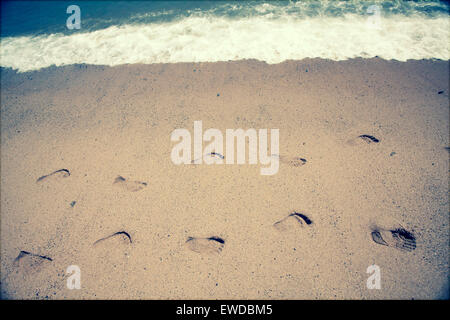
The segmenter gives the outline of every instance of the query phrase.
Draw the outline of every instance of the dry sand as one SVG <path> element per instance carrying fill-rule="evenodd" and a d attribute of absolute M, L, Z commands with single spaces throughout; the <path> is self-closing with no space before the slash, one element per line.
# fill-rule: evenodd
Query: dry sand
<path fill-rule="evenodd" d="M 2 69 L 1 96 L 1 290 L 3 298 L 54 299 L 410 299 L 448 298 L 449 254 L 449 207 L 448 196 L 449 150 L 449 61 L 409 61 L 405 63 L 376 59 L 347 61 L 305 60 L 272 65 L 254 61 L 113 66 L 68 66 L 21 74 Z M 203 120 L 203 129 L 276 128 L 280 129 L 280 154 L 283 160 L 278 173 L 272 176 L 260 176 L 260 165 L 174 165 L 171 161 L 171 132 L 177 128 L 188 128 L 192 134 L 194 120 Z M 374 228 L 391 230 L 401 227 L 414 234 L 416 247 L 408 250 L 374 243 L 371 233 Z M 381 269 L 381 290 L 368 290 L 366 268 L 374 263 Z M 68 290 L 66 268 L 75 264 L 81 269 L 81 290 Z M 302 213 L 313 222 L 309 224 L 290 216 L 282 228 L 274 224 L 294 212 Z M 368 143 L 357 136 L 364 134 L 374 136 L 380 141 Z M 53 174 L 37 182 L 38 178 L 60 169 L 71 171 Z M 306 164 L 296 166 L 295 157 L 307 159 Z M 219 236 L 225 243 L 201 239 Z"/>

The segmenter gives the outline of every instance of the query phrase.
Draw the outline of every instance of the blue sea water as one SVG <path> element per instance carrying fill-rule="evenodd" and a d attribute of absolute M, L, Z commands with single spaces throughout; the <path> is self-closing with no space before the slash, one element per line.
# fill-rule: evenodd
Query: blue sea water
<path fill-rule="evenodd" d="M 32 1 L 1 1 L 0 44 L 0 66 L 13 68 L 22 71 L 35 70 L 53 65 L 58 66 L 79 63 L 110 65 L 137 63 L 223 61 L 246 59 L 256 59 L 276 64 L 286 60 L 320 57 L 325 59 L 340 60 L 359 57 L 368 58 L 377 56 L 386 59 L 406 60 L 411 59 L 449 59 L 450 28 L 449 17 L 449 4 L 444 1 L 418 1 L 305 0 L 301 1 Z M 79 5 L 81 13 L 81 29 L 67 29 L 66 20 L 71 15 L 66 12 L 68 5 Z"/>

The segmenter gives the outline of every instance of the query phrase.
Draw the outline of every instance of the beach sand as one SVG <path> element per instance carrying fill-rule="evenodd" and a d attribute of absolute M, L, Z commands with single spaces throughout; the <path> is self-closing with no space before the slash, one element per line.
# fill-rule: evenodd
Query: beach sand
<path fill-rule="evenodd" d="M 435 299 L 448 298 L 449 228 L 448 176 L 449 170 L 449 61 L 386 61 L 377 58 L 336 61 L 309 59 L 272 65 L 253 60 L 233 62 L 109 66 L 66 66 L 19 74 L 3 68 L 1 83 L 1 294 L 7 299 Z M 269 177 L 260 174 L 261 165 L 173 165 L 170 155 L 175 143 L 169 139 L 173 130 L 186 127 L 192 135 L 194 120 L 202 120 L 203 129 L 280 129 L 280 167 L 278 173 Z M 65 271 L 73 264 L 81 270 L 81 289 L 68 290 L 66 283 L 71 275 Z M 368 267 L 374 264 L 380 268 L 381 289 L 367 289 Z M 375 242 L 371 233 L 378 230 L 387 245 Z M 313 222 L 308 224 L 293 212 L 301 213 Z M 379 142 L 363 139 L 361 135 L 374 136 Z"/>

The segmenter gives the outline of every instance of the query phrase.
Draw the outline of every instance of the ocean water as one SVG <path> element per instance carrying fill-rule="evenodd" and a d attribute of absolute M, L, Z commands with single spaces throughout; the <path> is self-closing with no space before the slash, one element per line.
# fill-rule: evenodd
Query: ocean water
<path fill-rule="evenodd" d="M 405 61 L 409 59 L 449 59 L 450 33 L 449 4 L 444 1 L 405 1 L 306 0 L 302 1 L 103 1 L 47 1 L 31 2 L 25 1 L 1 2 L 0 66 L 13 68 L 22 72 L 48 67 L 82 63 L 113 66 L 122 64 L 139 63 L 209 62 L 248 59 L 256 59 L 270 63 L 307 58 L 318 58 L 341 60 L 360 57 L 369 58 L 377 56 L 383 59 Z M 69 30 L 66 25 L 67 18 L 71 15 L 66 12 L 68 5 L 80 6 L 81 28 Z"/>

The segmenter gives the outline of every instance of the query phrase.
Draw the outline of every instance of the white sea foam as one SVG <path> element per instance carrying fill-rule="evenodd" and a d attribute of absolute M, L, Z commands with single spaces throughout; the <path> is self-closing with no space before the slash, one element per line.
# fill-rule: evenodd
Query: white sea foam
<path fill-rule="evenodd" d="M 23 71 L 35 70 L 53 65 L 58 66 L 81 63 L 113 66 L 122 64 L 141 63 L 208 62 L 248 59 L 256 59 L 272 63 L 316 57 L 335 60 L 344 60 L 357 57 L 368 58 L 378 56 L 382 58 L 403 61 L 410 59 L 449 59 L 450 28 L 448 16 L 443 16 L 431 18 L 412 15 L 401 15 L 381 16 L 378 21 L 372 17 L 350 14 L 338 16 L 324 16 L 320 15 L 300 18 L 290 15 L 274 15 L 269 11 L 263 15 L 235 18 L 203 16 L 190 16 L 173 22 L 112 26 L 108 28 L 89 32 L 80 32 L 69 35 L 56 34 L 35 36 L 8 37 L 0 39 L 0 65 Z M 270 7 L 261 6 L 260 10 L 267 11 Z"/>

